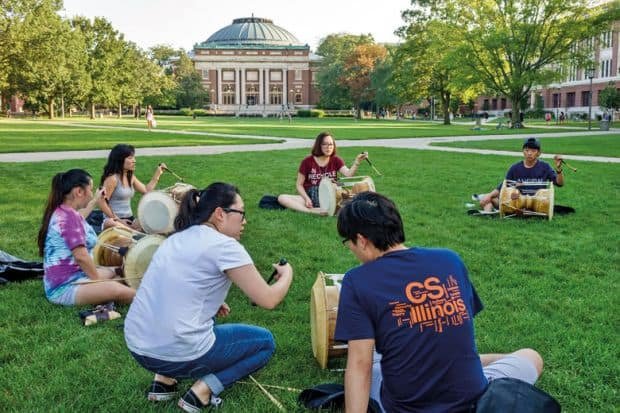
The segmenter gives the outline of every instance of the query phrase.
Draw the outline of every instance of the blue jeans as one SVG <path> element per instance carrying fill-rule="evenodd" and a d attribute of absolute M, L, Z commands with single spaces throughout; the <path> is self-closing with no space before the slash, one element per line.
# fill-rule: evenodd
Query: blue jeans
<path fill-rule="evenodd" d="M 168 377 L 180 379 L 187 378 L 200 379 L 208 385 L 214 395 L 220 394 L 224 389 L 266 365 L 275 351 L 275 341 L 270 331 L 260 327 L 242 324 L 223 324 L 214 326 L 215 342 L 211 349 L 197 359 L 188 361 L 165 361 L 139 355 L 132 352 L 133 357 L 147 370 Z"/>

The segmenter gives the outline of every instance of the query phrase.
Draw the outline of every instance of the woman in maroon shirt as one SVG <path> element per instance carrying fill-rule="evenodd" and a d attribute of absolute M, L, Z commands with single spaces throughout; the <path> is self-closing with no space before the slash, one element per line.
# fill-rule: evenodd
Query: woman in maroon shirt
<path fill-rule="evenodd" d="M 283 206 L 297 211 L 322 215 L 326 215 L 328 212 L 320 208 L 319 202 L 318 189 L 320 181 L 325 177 L 336 180 L 338 172 L 347 177 L 354 176 L 361 161 L 367 158 L 367 153 L 362 153 L 357 155 L 351 167 L 347 167 L 342 159 L 336 155 L 336 147 L 334 139 L 329 132 L 321 132 L 315 140 L 311 154 L 302 160 L 297 174 L 296 187 L 298 195 L 278 195 L 278 202 Z"/>

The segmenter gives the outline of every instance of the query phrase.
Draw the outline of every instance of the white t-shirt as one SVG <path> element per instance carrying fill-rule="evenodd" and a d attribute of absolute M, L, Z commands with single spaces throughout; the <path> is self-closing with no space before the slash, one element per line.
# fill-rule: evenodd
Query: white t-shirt
<path fill-rule="evenodd" d="M 125 320 L 125 339 L 128 347 L 132 352 L 145 356 L 168 361 L 186 361 L 198 358 L 207 352 L 215 342 L 213 331 L 213 318 L 224 301 L 232 282 L 223 271 L 254 263 L 245 249 L 238 241 L 204 225 L 195 225 L 166 239 L 156 251 L 142 280 Z"/>

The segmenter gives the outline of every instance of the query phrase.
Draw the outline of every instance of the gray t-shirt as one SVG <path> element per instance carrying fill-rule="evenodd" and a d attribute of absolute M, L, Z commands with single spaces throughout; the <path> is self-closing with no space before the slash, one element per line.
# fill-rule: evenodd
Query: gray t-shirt
<path fill-rule="evenodd" d="M 197 225 L 172 235 L 164 241 L 155 253 L 142 280 L 125 320 L 125 338 L 128 348 L 134 353 L 166 361 L 186 361 L 195 359 L 206 353 L 216 341 L 213 332 L 213 318 L 224 301 L 232 282 L 223 271 L 254 263 L 245 249 L 238 241 L 204 225 Z"/>
<path fill-rule="evenodd" d="M 134 216 L 131 207 L 131 200 L 135 193 L 133 186 L 125 187 L 122 183 L 121 175 L 116 175 L 117 180 L 117 184 L 109 199 L 109 206 L 116 216 L 120 218 L 128 218 Z"/>

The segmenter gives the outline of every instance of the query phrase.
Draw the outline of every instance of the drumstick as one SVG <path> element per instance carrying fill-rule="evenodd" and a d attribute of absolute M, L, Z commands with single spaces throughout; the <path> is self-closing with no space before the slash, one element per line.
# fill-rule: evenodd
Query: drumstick
<path fill-rule="evenodd" d="M 277 268 L 276 270 L 275 268 L 270 277 L 267 281 L 267 284 L 270 284 L 273 280 L 275 276 L 277 273 Z M 286 258 L 280 258 L 278 265 L 286 265 L 287 263 L 287 262 Z M 252 301 L 251 300 L 251 305 L 256 307 L 256 303 Z"/>
<path fill-rule="evenodd" d="M 382 176 L 382 174 L 371 162 L 367 156 L 365 159 L 371 167 L 377 174 L 377 175 Z"/>
<path fill-rule="evenodd" d="M 262 384 L 263 387 L 289 391 L 292 392 L 300 392 L 303 390 L 295 388 L 273 385 Z M 237 383 L 253 385 L 254 383 L 249 382 L 245 381 L 237 381 Z"/>
<path fill-rule="evenodd" d="M 71 283 L 71 285 L 75 285 L 90 284 L 103 282 L 114 281 L 121 281 L 137 279 L 141 279 L 143 277 L 129 277 L 125 278 L 121 277 L 114 277 L 116 278 L 106 279 L 92 280 L 75 281 Z"/>
<path fill-rule="evenodd" d="M 267 284 L 270 284 L 273 280 L 275 276 L 277 273 L 277 268 L 276 270 L 275 268 L 270 277 L 267 281 Z M 282 266 L 287 264 L 287 262 L 286 258 L 280 258 L 278 265 Z"/>
<path fill-rule="evenodd" d="M 565 165 L 567 167 L 573 171 L 573 172 L 577 172 L 577 168 L 574 167 L 570 165 L 563 159 L 561 159 L 561 164 Z"/>
<path fill-rule="evenodd" d="M 166 167 L 162 167 L 164 170 L 170 173 L 175 177 L 182 182 L 184 182 L 184 179 L 171 170 L 170 168 Z M 161 167 L 161 163 L 159 166 Z"/>
<path fill-rule="evenodd" d="M 285 411 L 285 410 L 280 402 L 270 393 L 251 375 L 249 375 L 249 377 L 267 396 L 276 406 L 281 411 Z"/>

